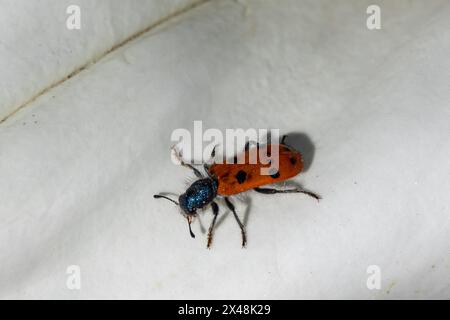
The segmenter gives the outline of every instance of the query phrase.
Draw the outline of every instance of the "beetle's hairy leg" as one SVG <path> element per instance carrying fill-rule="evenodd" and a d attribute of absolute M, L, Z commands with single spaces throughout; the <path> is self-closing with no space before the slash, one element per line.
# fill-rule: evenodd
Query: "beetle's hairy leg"
<path fill-rule="evenodd" d="M 209 228 L 208 234 L 207 247 L 209 249 L 212 243 L 213 235 L 213 230 L 215 225 L 219 210 L 219 208 L 216 202 L 212 201 L 211 205 L 213 212 L 213 219 Z"/>
<path fill-rule="evenodd" d="M 194 216 L 193 215 L 189 215 L 187 216 L 186 217 L 186 218 L 188 222 L 189 231 L 192 238 L 195 238 L 195 234 L 192 232 L 191 225 L 194 218 Z"/>
<path fill-rule="evenodd" d="M 307 195 L 317 200 L 318 202 L 321 198 L 321 196 L 310 191 L 298 188 L 292 189 L 283 189 L 265 188 L 261 188 L 257 187 L 253 189 L 259 193 L 266 194 L 286 193 L 302 193 Z"/>
<path fill-rule="evenodd" d="M 247 241 L 247 239 L 244 225 L 243 224 L 240 220 L 235 210 L 235 208 L 233 204 L 229 199 L 228 197 L 224 197 L 225 201 L 229 209 L 232 211 L 235 218 L 241 230 L 242 242 L 242 248 L 245 248 Z"/>
<path fill-rule="evenodd" d="M 181 165 L 190 169 L 194 172 L 195 176 L 199 178 L 204 178 L 203 174 L 198 170 L 191 165 L 183 161 L 181 152 L 176 149 L 175 145 L 173 146 L 172 146 L 171 150 Z"/>

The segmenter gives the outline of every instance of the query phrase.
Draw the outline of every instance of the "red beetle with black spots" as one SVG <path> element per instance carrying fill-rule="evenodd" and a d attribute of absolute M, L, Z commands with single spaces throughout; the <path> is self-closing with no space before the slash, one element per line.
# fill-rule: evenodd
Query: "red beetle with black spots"
<path fill-rule="evenodd" d="M 204 164 L 205 175 L 191 165 L 184 162 L 178 153 L 177 157 L 182 165 L 191 169 L 198 179 L 184 193 L 179 196 L 178 202 L 164 195 L 154 195 L 155 198 L 163 198 L 171 201 L 182 209 L 182 213 L 187 219 L 191 236 L 195 237 L 191 229 L 191 224 L 198 210 L 211 205 L 213 213 L 213 218 L 208 232 L 207 249 L 212 245 L 213 231 L 220 208 L 214 200 L 219 196 L 223 197 L 227 206 L 232 212 L 241 230 L 242 238 L 242 247 L 246 246 L 246 234 L 244 226 L 238 216 L 234 206 L 229 197 L 249 190 L 253 190 L 265 194 L 288 193 L 302 193 L 319 200 L 320 196 L 312 192 L 300 188 L 282 189 L 268 188 L 263 186 L 278 182 L 285 181 L 299 174 L 303 168 L 302 156 L 299 152 L 285 143 L 286 136 L 283 136 L 280 144 L 270 144 L 263 146 L 256 145 L 258 154 L 266 154 L 269 158 L 273 150 L 278 149 L 278 170 L 268 175 L 261 174 L 261 169 L 270 167 L 270 162 L 261 161 L 257 156 L 255 164 L 250 163 L 250 145 L 247 141 L 244 151 L 242 163 L 237 163 L 237 158 L 231 163 L 213 163 L 212 165 Z M 214 149 L 211 156 L 215 156 Z"/>

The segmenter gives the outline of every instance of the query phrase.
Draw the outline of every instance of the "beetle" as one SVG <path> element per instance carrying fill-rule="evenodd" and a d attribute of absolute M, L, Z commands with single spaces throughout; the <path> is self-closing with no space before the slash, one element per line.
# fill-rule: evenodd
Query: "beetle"
<path fill-rule="evenodd" d="M 260 168 L 269 167 L 270 163 L 265 164 L 258 158 L 255 164 L 249 163 L 250 141 L 246 143 L 244 150 L 244 163 L 237 163 L 237 156 L 232 163 L 213 163 L 212 165 L 204 164 L 205 175 L 190 164 L 184 162 L 180 154 L 176 154 L 180 164 L 192 170 L 198 179 L 190 185 L 186 191 L 178 197 L 178 202 L 162 194 L 153 195 L 155 199 L 164 198 L 179 206 L 188 222 L 189 231 L 192 238 L 196 238 L 191 228 L 191 224 L 197 214 L 197 210 L 205 208 L 210 205 L 213 212 L 213 219 L 208 231 L 207 248 L 210 248 L 213 237 L 213 231 L 219 211 L 219 206 L 214 200 L 219 196 L 223 197 L 228 208 L 233 214 L 241 230 L 242 242 L 242 247 L 246 246 L 247 240 L 245 228 L 237 214 L 234 205 L 228 197 L 250 190 L 265 194 L 288 193 L 302 193 L 318 200 L 322 199 L 319 195 L 301 188 L 283 189 L 267 188 L 262 186 L 287 180 L 299 174 L 303 168 L 302 154 L 285 143 L 286 134 L 279 144 L 269 144 L 261 147 L 257 142 L 256 147 L 269 155 L 274 148 L 278 148 L 279 169 L 269 175 L 260 175 Z M 215 158 L 215 149 L 212 150 L 211 157 Z"/>

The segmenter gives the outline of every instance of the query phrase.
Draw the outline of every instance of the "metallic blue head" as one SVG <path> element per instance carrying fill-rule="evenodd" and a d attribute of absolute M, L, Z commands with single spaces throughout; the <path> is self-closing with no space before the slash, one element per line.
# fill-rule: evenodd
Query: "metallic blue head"
<path fill-rule="evenodd" d="M 179 200 L 179 204 L 185 213 L 193 215 L 196 214 L 196 210 L 204 207 L 210 203 L 217 195 L 217 190 L 218 184 L 216 180 L 209 178 L 205 178 L 196 181 L 190 186 L 184 194 L 180 195 Z"/>

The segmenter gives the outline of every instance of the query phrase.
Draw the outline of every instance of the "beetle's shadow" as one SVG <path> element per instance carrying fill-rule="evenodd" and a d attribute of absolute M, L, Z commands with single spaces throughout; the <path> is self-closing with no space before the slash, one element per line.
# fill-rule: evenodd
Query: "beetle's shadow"
<path fill-rule="evenodd" d="M 284 142 L 287 145 L 292 147 L 301 153 L 303 162 L 303 172 L 306 172 L 310 167 L 313 161 L 315 153 L 315 147 L 312 141 L 309 136 L 305 133 L 301 132 L 291 132 L 286 134 L 286 138 Z M 267 135 L 264 140 L 268 143 L 272 143 L 276 144 L 279 141 L 272 141 L 271 133 L 270 129 L 265 129 L 268 131 Z M 284 135 L 280 135 L 280 143 L 283 136 Z"/>
<path fill-rule="evenodd" d="M 293 133 L 288 133 L 285 142 L 287 145 L 292 147 L 298 151 L 302 154 L 303 164 L 304 164 L 303 171 L 306 172 L 310 167 L 313 161 L 315 153 L 315 147 L 310 138 L 307 134 L 300 132 L 291 132 Z"/>

